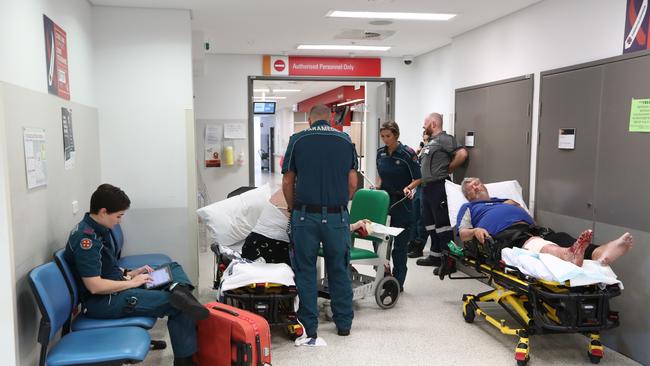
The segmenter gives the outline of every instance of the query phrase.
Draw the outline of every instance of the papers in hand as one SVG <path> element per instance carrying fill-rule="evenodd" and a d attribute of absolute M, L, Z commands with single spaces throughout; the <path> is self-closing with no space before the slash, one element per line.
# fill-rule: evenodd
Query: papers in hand
<path fill-rule="evenodd" d="M 390 227 L 376 223 L 372 222 L 370 225 L 369 235 L 373 236 L 376 234 L 381 234 L 394 236 L 398 236 L 404 229 L 402 228 Z"/>

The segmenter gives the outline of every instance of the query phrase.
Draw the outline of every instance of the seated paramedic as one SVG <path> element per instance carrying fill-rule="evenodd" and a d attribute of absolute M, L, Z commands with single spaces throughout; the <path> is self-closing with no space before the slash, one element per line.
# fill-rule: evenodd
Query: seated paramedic
<path fill-rule="evenodd" d="M 285 263 L 291 267 L 289 256 L 289 237 L 287 231 L 289 220 L 289 213 L 287 209 L 287 203 L 281 190 L 277 190 L 271 197 L 268 205 L 265 205 L 255 226 L 252 231 L 246 238 L 242 250 L 242 257 L 253 261 L 262 256 L 266 263 Z M 350 231 L 355 231 L 363 227 L 365 229 L 364 220 L 360 220 L 350 225 Z"/>
<path fill-rule="evenodd" d="M 191 292 L 194 288 L 180 265 L 174 262 L 168 264 L 172 274 L 172 281 L 162 287 L 154 289 L 145 289 L 144 285 L 153 280 L 149 274 L 153 269 L 147 266 L 128 271 L 119 267 L 109 232 L 121 219 L 130 205 L 130 199 L 120 188 L 103 184 L 93 194 L 90 201 L 90 210 L 71 232 L 64 253 L 65 259 L 70 265 L 80 290 L 80 299 L 88 316 L 94 318 L 117 318 L 135 316 L 169 317 L 167 324 L 174 354 L 174 366 L 194 365 L 191 358 L 197 349 L 196 327 L 194 322 L 208 317 L 209 311 L 195 299 Z"/>
<path fill-rule="evenodd" d="M 580 266 L 585 258 L 597 261 L 604 265 L 610 264 L 629 250 L 633 245 L 633 237 L 627 232 L 620 237 L 606 244 L 599 246 L 591 244 L 592 234 L 591 230 L 584 231 L 577 240 L 564 233 L 555 233 L 548 229 L 537 227 L 530 215 L 513 200 L 496 198 L 491 198 L 484 184 L 477 178 L 465 178 L 461 184 L 462 192 L 469 202 L 460 207 L 457 219 L 457 227 L 462 241 L 468 241 L 476 238 L 482 245 L 488 236 L 498 241 L 502 240 L 514 246 L 540 253 L 547 253 Z"/>

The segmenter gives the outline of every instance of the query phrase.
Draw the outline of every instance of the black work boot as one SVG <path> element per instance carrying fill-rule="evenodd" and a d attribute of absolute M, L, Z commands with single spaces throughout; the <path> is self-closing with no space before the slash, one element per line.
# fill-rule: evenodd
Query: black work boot
<path fill-rule="evenodd" d="M 429 255 L 425 258 L 421 258 L 416 261 L 416 264 L 420 266 L 431 266 L 436 267 L 440 266 L 441 262 L 441 261 L 440 257 L 434 257 Z"/>
<path fill-rule="evenodd" d="M 426 243 L 418 239 L 415 239 L 409 242 L 409 250 L 407 256 L 410 258 L 418 258 L 423 256 L 423 250 Z"/>
<path fill-rule="evenodd" d="M 170 298 L 170 304 L 175 308 L 187 314 L 195 321 L 206 319 L 209 315 L 209 310 L 198 301 L 193 295 L 191 291 L 191 288 L 183 284 L 178 284 L 172 288 Z"/>
<path fill-rule="evenodd" d="M 173 366 L 198 366 L 193 362 L 192 357 L 175 357 L 174 360 Z"/>

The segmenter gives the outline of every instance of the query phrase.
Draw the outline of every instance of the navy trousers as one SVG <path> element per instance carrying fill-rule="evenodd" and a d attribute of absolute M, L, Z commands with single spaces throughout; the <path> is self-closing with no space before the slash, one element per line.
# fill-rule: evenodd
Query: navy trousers
<path fill-rule="evenodd" d="M 423 201 L 422 214 L 423 223 L 431 239 L 431 249 L 430 256 L 439 259 L 442 255 L 442 246 L 453 240 L 453 234 L 448 215 L 447 198 L 445 188 L 445 180 L 426 183 L 423 188 L 423 194 L 422 199 Z"/>
<path fill-rule="evenodd" d="M 133 316 L 145 316 L 161 318 L 167 316 L 168 320 L 167 325 L 173 350 L 175 357 L 189 357 L 197 351 L 196 327 L 193 320 L 187 315 L 169 304 L 170 292 L 165 289 L 149 289 L 135 288 L 108 295 L 92 295 L 83 302 L 89 317 L 105 319 L 118 318 Z M 180 265 L 176 261 L 165 265 L 170 266 L 174 282 L 191 285 L 190 281 Z"/>
<path fill-rule="evenodd" d="M 291 220 L 291 235 L 294 246 L 292 264 L 295 274 L 295 280 L 300 301 L 298 312 L 298 318 L 304 326 L 307 336 L 316 334 L 318 327 L 318 315 L 317 300 L 318 292 L 316 263 L 321 242 L 323 246 L 325 265 L 328 276 L 328 284 L 334 321 L 338 329 L 350 329 L 353 317 L 352 296 L 352 286 L 349 271 L 351 237 L 349 227 L 349 214 L 345 209 L 340 213 L 329 213 L 325 210 L 320 213 L 307 213 L 304 206 L 293 209 Z"/>

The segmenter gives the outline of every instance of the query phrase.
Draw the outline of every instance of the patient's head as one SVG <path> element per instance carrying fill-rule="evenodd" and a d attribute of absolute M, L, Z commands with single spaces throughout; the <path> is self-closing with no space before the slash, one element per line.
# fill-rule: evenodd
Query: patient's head
<path fill-rule="evenodd" d="M 489 194 L 485 185 L 481 182 L 479 178 L 471 177 L 467 177 L 469 178 L 464 178 L 461 184 L 461 189 L 463 194 L 467 200 L 471 202 L 474 201 L 489 200 L 490 198 Z"/>

